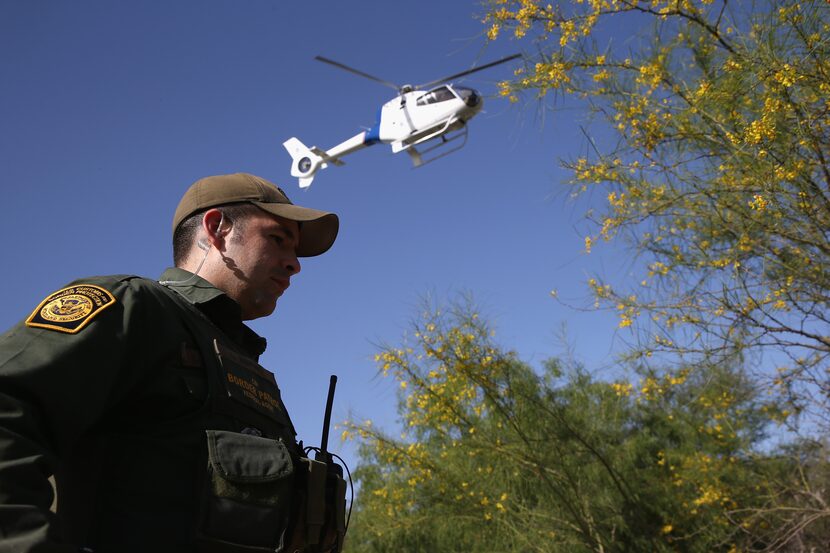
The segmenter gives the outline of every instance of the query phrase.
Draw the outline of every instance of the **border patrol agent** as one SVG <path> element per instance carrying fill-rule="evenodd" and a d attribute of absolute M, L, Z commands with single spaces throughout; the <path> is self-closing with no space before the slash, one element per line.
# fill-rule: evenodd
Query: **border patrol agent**
<path fill-rule="evenodd" d="M 0 338 L 0 552 L 246 552 L 337 551 L 342 545 L 342 521 L 328 520 L 320 540 L 303 529 L 306 487 L 301 450 L 273 374 L 256 362 L 266 343 L 242 322 L 269 315 L 300 266 L 298 258 L 323 254 L 335 241 L 339 223 L 337 215 L 293 205 L 279 188 L 258 176 L 240 173 L 203 178 L 192 185 L 182 198 L 173 218 L 175 268 L 167 269 L 158 282 L 134 276 L 106 276 L 79 280 L 45 298 L 31 315 Z M 54 498 L 50 476 L 57 486 L 57 507 L 49 510 Z M 327 519 L 343 509 L 326 506 Z"/>

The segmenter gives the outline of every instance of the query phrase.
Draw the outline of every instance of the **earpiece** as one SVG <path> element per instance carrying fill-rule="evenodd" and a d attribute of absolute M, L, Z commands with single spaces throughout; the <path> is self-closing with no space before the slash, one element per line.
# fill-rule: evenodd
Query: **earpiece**
<path fill-rule="evenodd" d="M 202 238 L 197 241 L 197 246 L 204 251 L 208 251 L 210 249 L 211 245 L 206 238 Z M 217 226 L 216 232 L 219 234 L 223 233 L 222 229 L 222 225 L 224 221 L 224 214 L 220 212 L 220 220 Z"/>
<path fill-rule="evenodd" d="M 217 234 L 223 233 L 222 227 L 224 220 L 224 213 L 220 211 L 220 220 L 217 226 Z"/>

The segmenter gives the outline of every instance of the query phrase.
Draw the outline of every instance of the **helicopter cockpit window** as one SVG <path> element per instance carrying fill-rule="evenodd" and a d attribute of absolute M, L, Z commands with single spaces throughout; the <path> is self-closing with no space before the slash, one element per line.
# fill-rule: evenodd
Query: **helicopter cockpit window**
<path fill-rule="evenodd" d="M 456 97 L 446 85 L 432 90 L 419 97 L 416 101 L 416 105 L 428 105 L 453 99 Z"/>

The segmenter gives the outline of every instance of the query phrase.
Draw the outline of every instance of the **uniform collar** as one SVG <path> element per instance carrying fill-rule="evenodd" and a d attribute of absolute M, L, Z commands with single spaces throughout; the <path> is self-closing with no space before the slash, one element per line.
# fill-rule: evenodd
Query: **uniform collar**
<path fill-rule="evenodd" d="M 206 280 L 184 269 L 173 267 L 164 271 L 159 280 L 160 283 L 172 289 L 202 312 L 217 326 L 235 342 L 242 347 L 256 359 L 266 350 L 266 340 L 254 332 L 242 322 L 241 308 L 238 303 L 233 300 Z"/>
<path fill-rule="evenodd" d="M 165 269 L 159 280 L 160 283 L 173 289 L 181 295 L 191 303 L 197 305 L 208 302 L 222 296 L 230 300 L 222 291 L 216 288 L 209 282 L 201 277 L 183 269 L 176 267 Z"/>

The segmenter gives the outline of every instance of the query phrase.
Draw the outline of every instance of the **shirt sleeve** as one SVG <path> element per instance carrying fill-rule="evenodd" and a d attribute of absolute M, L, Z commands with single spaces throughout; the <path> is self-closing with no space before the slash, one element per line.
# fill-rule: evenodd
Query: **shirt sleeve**
<path fill-rule="evenodd" d="M 139 300 L 140 291 L 127 280 L 82 281 L 46 298 L 27 320 L 18 324 L 0 338 L 0 553 L 30 551 L 55 553 L 78 552 L 83 544 L 63 544 L 56 515 L 50 511 L 54 496 L 49 477 L 55 475 L 60 460 L 86 432 L 104 417 L 110 409 L 125 397 L 140 379 L 142 333 L 148 324 Z M 111 294 L 112 302 L 101 308 L 90 294 L 93 288 Z M 85 292 L 70 288 L 79 285 L 92 287 Z M 51 304 L 55 313 L 40 315 Z M 75 299 L 75 304 L 58 301 L 70 297 Z"/>

